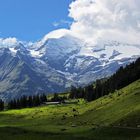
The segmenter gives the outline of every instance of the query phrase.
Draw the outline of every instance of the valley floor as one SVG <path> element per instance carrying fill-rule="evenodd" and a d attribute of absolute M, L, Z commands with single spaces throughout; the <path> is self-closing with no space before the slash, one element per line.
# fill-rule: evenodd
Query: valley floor
<path fill-rule="evenodd" d="M 72 140 L 70 139 L 77 140 L 140 140 L 140 79 L 126 87 L 114 93 L 89 103 L 86 102 L 81 99 L 78 103 L 57 105 L 39 106 L 41 107 L 23 109 L 19 110 L 12 110 L 0 112 L 0 139 L 3 140 L 63 140 Z"/>

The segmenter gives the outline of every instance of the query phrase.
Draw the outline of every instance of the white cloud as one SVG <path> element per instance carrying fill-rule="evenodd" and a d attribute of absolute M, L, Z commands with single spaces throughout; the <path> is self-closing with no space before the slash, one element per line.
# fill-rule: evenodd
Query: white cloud
<path fill-rule="evenodd" d="M 56 27 L 63 26 L 64 25 L 68 25 L 70 27 L 72 23 L 71 21 L 65 20 L 61 19 L 63 20 L 61 20 L 58 22 L 54 21 L 56 22 L 53 22 L 53 26 Z"/>
<path fill-rule="evenodd" d="M 69 34 L 67 35 L 71 34 L 71 31 L 66 29 L 57 29 L 59 30 L 55 30 L 46 35 L 43 40 L 47 40 L 49 38 L 61 38 L 63 36 Z"/>
<path fill-rule="evenodd" d="M 85 41 L 91 42 L 95 42 L 99 39 L 108 40 L 114 40 L 127 43 L 131 43 L 140 44 L 140 10 L 139 5 L 140 7 L 140 1 L 138 0 L 75 0 L 70 4 L 69 15 L 71 17 L 75 20 L 74 21 L 71 26 L 71 31 L 79 37 L 85 39 Z"/>
<path fill-rule="evenodd" d="M 53 22 L 53 26 L 56 27 L 57 27 L 61 24 L 58 22 Z"/>
<path fill-rule="evenodd" d="M 44 38 L 38 42 L 37 42 L 34 44 L 36 48 L 37 47 L 39 46 L 39 47 L 43 45 L 46 41 L 47 40 L 53 38 L 57 39 L 62 37 L 66 35 L 73 35 L 73 34 L 70 30 L 64 29 L 57 29 L 59 30 L 55 30 L 51 32 L 44 36 Z"/>
<path fill-rule="evenodd" d="M 0 39 L 0 47 L 10 47 L 15 45 L 18 44 L 18 40 L 15 38 L 10 38 L 12 37 L 8 38 L 5 39 L 1 38 Z"/>

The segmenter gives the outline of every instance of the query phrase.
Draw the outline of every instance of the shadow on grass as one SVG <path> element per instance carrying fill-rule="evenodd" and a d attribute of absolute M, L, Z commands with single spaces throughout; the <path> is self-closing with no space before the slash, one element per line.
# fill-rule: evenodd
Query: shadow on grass
<path fill-rule="evenodd" d="M 92 136 L 93 134 L 93 138 L 96 140 L 96 139 L 99 140 L 140 140 L 140 129 L 122 128 L 108 127 L 104 127 L 102 128 L 94 129 L 89 132 L 90 134 L 88 135 Z"/>
<path fill-rule="evenodd" d="M 91 129 L 81 133 L 77 133 L 61 132 L 62 133 L 56 132 L 44 132 L 28 130 L 16 127 L 0 127 L 0 140 L 140 140 L 140 130 L 136 129 L 132 129 L 116 128 L 107 127 L 101 128 L 91 128 Z"/>
<path fill-rule="evenodd" d="M 58 140 L 56 139 L 63 140 L 85 140 L 85 138 L 78 136 L 80 137 L 74 136 L 71 134 L 66 133 L 48 132 L 44 132 L 36 131 L 28 130 L 16 127 L 0 127 L 0 140 Z"/>

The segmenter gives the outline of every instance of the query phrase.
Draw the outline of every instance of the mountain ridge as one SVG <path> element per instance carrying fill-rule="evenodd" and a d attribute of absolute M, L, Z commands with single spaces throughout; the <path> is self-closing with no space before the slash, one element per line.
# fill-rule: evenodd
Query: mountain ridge
<path fill-rule="evenodd" d="M 25 94 L 26 95 L 42 93 L 46 93 L 63 92 L 71 87 L 71 85 L 78 86 L 83 86 L 88 84 L 98 79 L 110 76 L 121 66 L 124 66 L 136 60 L 140 55 L 140 45 L 123 44 L 115 41 L 111 41 L 105 42 L 101 41 L 98 44 L 90 45 L 81 40 L 65 30 L 61 36 L 61 29 L 60 32 L 58 30 L 58 35 L 54 32 L 44 38 L 38 42 L 32 43 L 26 43 L 19 41 L 16 39 L 10 44 L 7 40 L 8 44 L 4 43 L 0 43 L 0 78 L 0 97 L 5 100 L 11 99 Z M 23 74 L 26 78 L 16 78 L 18 79 L 15 83 L 14 78 L 17 77 L 22 77 Z M 17 63 L 24 64 L 21 70 Z M 9 73 L 8 71 L 10 66 L 13 68 Z M 8 75 L 4 79 L 3 75 L 4 73 Z"/>

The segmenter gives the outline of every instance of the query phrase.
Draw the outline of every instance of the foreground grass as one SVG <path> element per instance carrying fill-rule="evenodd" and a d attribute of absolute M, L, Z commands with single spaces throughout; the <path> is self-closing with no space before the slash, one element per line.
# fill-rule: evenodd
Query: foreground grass
<path fill-rule="evenodd" d="M 11 139 L 16 140 L 45 140 L 43 139 L 52 140 L 56 139 L 63 140 L 67 140 L 71 139 L 75 140 L 92 139 L 90 140 L 100 140 L 140 140 L 140 129 L 138 128 L 140 124 L 140 80 L 135 82 L 127 87 L 114 93 L 99 99 L 90 103 L 87 103 L 81 100 L 78 104 L 60 105 L 42 106 L 40 107 L 6 111 L 0 113 L 0 138 L 3 140 L 7 140 Z"/>

